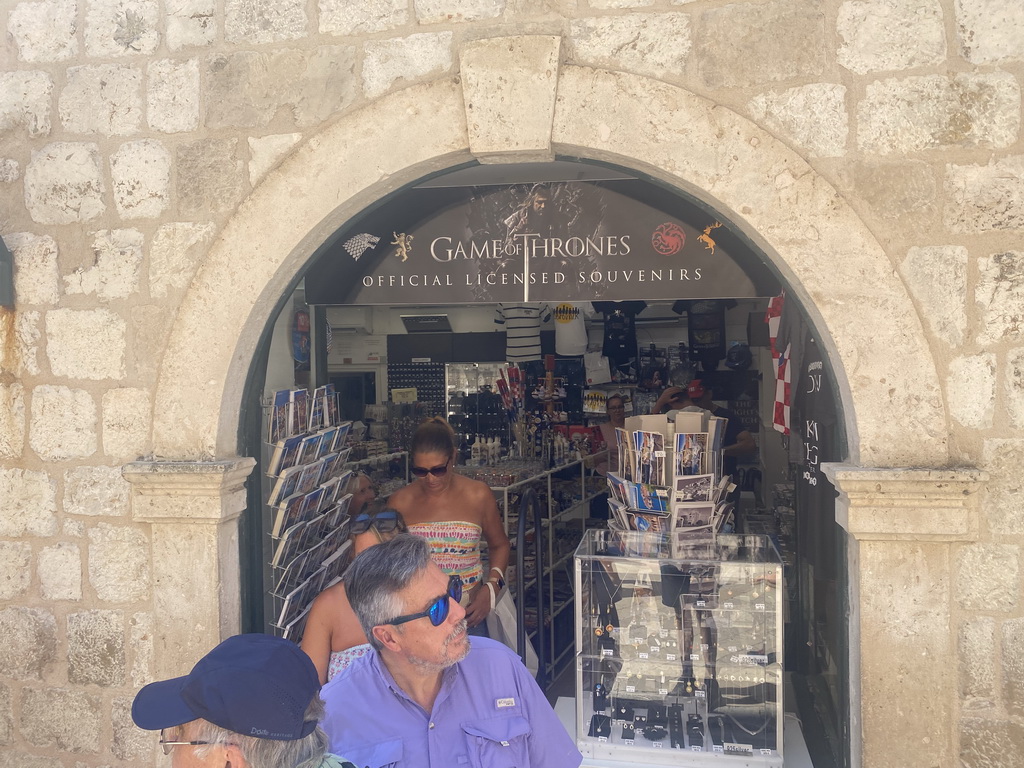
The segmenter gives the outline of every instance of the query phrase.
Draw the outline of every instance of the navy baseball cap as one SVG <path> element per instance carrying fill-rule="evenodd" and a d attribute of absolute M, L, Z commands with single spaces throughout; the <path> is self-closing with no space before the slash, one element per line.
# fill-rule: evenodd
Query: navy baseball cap
<path fill-rule="evenodd" d="M 295 740 L 309 735 L 318 726 L 316 721 L 303 721 L 306 709 L 320 689 L 317 671 L 309 657 L 291 641 L 263 634 L 246 634 L 229 637 L 200 660 L 188 675 L 147 685 L 136 695 L 132 707 L 132 718 L 136 725 L 146 730 L 158 730 L 183 724 L 200 718 L 238 734 L 274 740 Z"/>

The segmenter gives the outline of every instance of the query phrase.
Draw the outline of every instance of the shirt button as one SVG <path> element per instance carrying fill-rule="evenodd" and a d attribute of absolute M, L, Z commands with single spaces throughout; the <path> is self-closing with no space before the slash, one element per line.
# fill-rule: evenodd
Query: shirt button
<path fill-rule="evenodd" d="M 431 722 L 429 724 L 429 729 L 434 729 L 435 727 L 435 723 Z"/>

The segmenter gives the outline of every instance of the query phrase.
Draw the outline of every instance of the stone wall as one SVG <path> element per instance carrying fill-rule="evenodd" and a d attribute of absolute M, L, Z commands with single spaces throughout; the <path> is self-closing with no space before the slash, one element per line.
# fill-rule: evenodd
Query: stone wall
<path fill-rule="evenodd" d="M 689 181 L 707 201 L 723 205 L 779 263 L 795 292 L 833 335 L 826 345 L 841 361 L 854 457 L 885 463 L 979 467 L 988 473 L 976 526 L 941 545 L 887 543 L 865 554 L 863 568 L 899 565 L 936 575 L 908 598 L 927 601 L 930 585 L 941 610 L 900 611 L 950 641 L 922 643 L 938 674 L 956 678 L 949 746 L 919 743 L 890 750 L 900 738 L 902 700 L 863 737 L 865 766 L 1013 766 L 1024 746 L 1024 608 L 1021 604 L 1024 427 L 1024 151 L 1020 129 L 1024 52 L 1024 9 L 1014 0 L 228 0 L 4 0 L 0 9 L 0 233 L 15 259 L 16 311 L 0 311 L 0 675 L 0 747 L 4 765 L 96 768 L 152 762 L 154 738 L 131 727 L 127 708 L 136 689 L 155 676 L 188 669 L 168 644 L 161 616 L 188 620 L 163 573 L 232 547 L 230 532 L 185 536 L 163 519 L 174 493 L 143 513 L 121 467 L 140 458 L 230 459 L 241 381 L 232 361 L 236 340 L 183 333 L 217 314 L 218 289 L 237 289 L 246 326 L 236 345 L 242 360 L 281 290 L 301 266 L 301 254 L 255 254 L 232 285 L 217 281 L 239 223 L 260 204 L 288 211 L 268 190 L 287 190 L 289 170 L 327 141 L 370 142 L 368 124 L 401 138 L 391 152 L 334 169 L 336 176 L 366 179 L 350 206 L 459 156 L 514 160 L 564 142 L 615 158 L 642 144 L 647 173 Z M 553 67 L 566 69 L 546 147 L 527 142 L 545 127 L 487 132 L 502 107 L 462 100 L 461 86 L 485 100 L 503 77 L 460 77 L 501 55 L 480 56 L 482 41 L 523 34 L 560 41 L 527 82 L 555 89 Z M 196 382 L 217 381 L 198 416 L 173 412 L 174 445 L 154 434 L 189 357 L 193 344 Z M 894 635 L 913 648 L 913 631 L 879 624 L 863 628 L 861 653 L 884 656 Z M 877 320 L 897 316 L 875 294 L 910 297 L 916 316 L 894 328 Z M 453 124 L 449 135 L 426 134 L 422 104 L 432 99 Z M 230 607 L 196 625 L 200 639 L 232 629 Z M 686 120 L 701 112 L 701 157 L 687 160 Z M 599 95 L 624 95 L 646 108 L 605 120 L 615 105 Z M 844 234 L 820 223 L 840 208 L 857 215 Z M 915 389 L 901 358 L 926 356 Z M 286 222 L 267 219 L 256 235 L 271 244 Z M 886 407 L 891 445 L 871 444 Z M 765 219 L 768 198 L 794 216 Z M 867 616 L 879 613 L 878 594 L 864 597 Z M 218 526 L 238 512 L 204 511 Z M 209 573 L 209 594 L 232 578 Z M 180 402 L 204 396 L 193 386 L 176 394 Z M 907 703 L 919 694 L 908 677 Z"/>

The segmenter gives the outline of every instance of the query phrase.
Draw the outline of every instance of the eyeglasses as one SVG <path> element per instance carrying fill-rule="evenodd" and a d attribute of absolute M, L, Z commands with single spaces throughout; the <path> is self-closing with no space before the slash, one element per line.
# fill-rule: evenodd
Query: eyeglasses
<path fill-rule="evenodd" d="M 461 599 L 463 590 L 461 578 L 454 575 L 449 577 L 448 588 L 446 594 L 440 596 L 433 601 L 427 610 L 418 613 L 399 616 L 382 624 L 399 625 L 428 616 L 433 626 L 437 627 L 444 623 L 449 614 L 451 599 L 458 603 Z"/>
<path fill-rule="evenodd" d="M 364 533 L 372 527 L 382 533 L 390 533 L 400 526 L 399 514 L 395 509 L 387 508 L 376 513 L 360 513 L 353 519 L 350 525 L 350 534 L 355 535 Z"/>
<path fill-rule="evenodd" d="M 206 745 L 210 745 L 212 742 L 204 741 L 178 741 L 166 740 L 164 739 L 165 729 L 161 729 L 160 734 L 161 737 L 158 743 L 161 745 L 164 755 L 170 755 L 172 751 L 172 746 L 182 745 L 195 746 Z"/>
<path fill-rule="evenodd" d="M 411 473 L 415 476 L 420 478 L 424 477 L 428 474 L 438 477 L 445 475 L 449 470 L 448 461 L 445 464 L 429 468 L 414 466 L 410 468 Z"/>

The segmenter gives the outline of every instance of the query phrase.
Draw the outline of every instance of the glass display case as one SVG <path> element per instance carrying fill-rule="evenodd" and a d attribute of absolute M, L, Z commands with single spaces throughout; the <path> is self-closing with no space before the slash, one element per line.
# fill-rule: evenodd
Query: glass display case
<path fill-rule="evenodd" d="M 679 535 L 589 530 L 580 543 L 575 556 L 576 618 L 576 699 L 578 746 L 585 757 L 637 764 L 782 766 L 783 679 L 782 563 L 769 537 L 754 535 L 720 535 L 714 538 L 694 540 Z"/>

